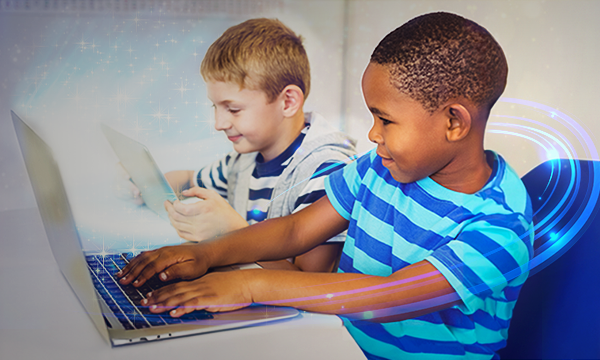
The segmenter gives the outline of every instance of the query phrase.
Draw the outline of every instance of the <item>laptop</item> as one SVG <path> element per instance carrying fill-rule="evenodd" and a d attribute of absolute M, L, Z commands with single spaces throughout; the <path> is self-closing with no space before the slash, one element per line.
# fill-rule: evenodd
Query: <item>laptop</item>
<path fill-rule="evenodd" d="M 294 317 L 299 314 L 298 310 L 290 308 L 256 305 L 236 311 L 219 313 L 211 313 L 204 311 L 195 311 L 179 319 L 172 318 L 167 314 L 163 315 L 151 314 L 148 309 L 140 305 L 140 301 L 152 287 L 164 285 L 160 280 L 151 280 L 148 288 L 138 290 L 131 286 L 121 286 L 113 275 L 128 262 L 132 254 L 109 254 L 102 252 L 84 252 L 81 244 L 59 169 L 47 144 L 23 121 L 11 110 L 12 120 L 50 246 L 60 270 L 102 336 L 113 346 L 160 340 L 191 335 L 239 328 Z"/>
<path fill-rule="evenodd" d="M 140 190 L 141 196 L 147 206 L 165 220 L 169 222 L 168 215 L 163 205 L 165 200 L 172 202 L 178 199 L 185 203 L 191 203 L 201 200 L 196 197 L 191 197 L 187 198 L 182 196 L 179 191 L 175 192 L 171 187 L 162 172 L 158 167 L 152 156 L 146 146 L 115 130 L 105 124 L 101 124 L 101 129 L 112 148 L 123 166 L 130 176 L 132 181 Z"/>

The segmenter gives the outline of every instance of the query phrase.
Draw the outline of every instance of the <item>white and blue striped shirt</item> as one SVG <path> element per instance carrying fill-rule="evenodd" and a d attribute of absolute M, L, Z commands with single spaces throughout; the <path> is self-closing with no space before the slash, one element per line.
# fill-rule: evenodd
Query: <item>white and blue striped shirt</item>
<path fill-rule="evenodd" d="M 250 225 L 265 220 L 268 214 L 274 188 L 284 170 L 290 163 L 296 151 L 300 147 L 310 126 L 307 126 L 288 148 L 274 159 L 265 163 L 261 153 L 257 154 L 250 182 L 246 215 L 246 219 Z M 339 169 L 339 161 L 334 159 L 329 160 L 324 159 L 309 180 L 302 184 L 303 189 L 295 203 L 294 212 L 298 211 L 314 202 L 325 195 L 324 184 L 325 177 L 332 172 Z M 228 188 L 228 169 L 237 153 L 232 153 L 198 171 L 195 178 L 198 186 L 214 190 L 227 200 Z M 333 237 L 333 241 L 340 240 Z M 337 166 L 330 166 L 336 164 Z"/>

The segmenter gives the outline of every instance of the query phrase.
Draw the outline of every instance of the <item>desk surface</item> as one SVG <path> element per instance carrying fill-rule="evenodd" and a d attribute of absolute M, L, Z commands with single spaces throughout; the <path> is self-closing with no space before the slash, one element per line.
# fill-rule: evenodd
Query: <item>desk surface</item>
<path fill-rule="evenodd" d="M 60 272 L 51 252 L 37 208 L 0 211 L 0 236 L 2 243 L 0 254 L 0 359 L 55 359 L 76 358 L 103 359 L 139 358 L 148 359 L 237 359 L 365 359 L 362 353 L 337 317 L 303 312 L 300 317 L 265 325 L 156 342 L 113 348 L 103 340 Z"/>

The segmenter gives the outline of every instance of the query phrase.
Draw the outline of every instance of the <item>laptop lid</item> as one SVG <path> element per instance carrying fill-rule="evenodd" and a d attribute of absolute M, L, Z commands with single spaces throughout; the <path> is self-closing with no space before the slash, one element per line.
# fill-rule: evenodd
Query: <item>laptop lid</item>
<path fill-rule="evenodd" d="M 44 227 L 52 252 L 63 275 L 91 318 L 102 337 L 109 341 L 109 336 L 81 248 L 81 244 L 61 176 L 51 150 L 45 142 L 23 121 L 11 110 L 13 123 Z"/>
<path fill-rule="evenodd" d="M 134 184 L 139 188 L 142 197 L 146 205 L 164 219 L 168 221 L 168 216 L 163 204 L 165 200 L 172 202 L 178 199 L 178 195 L 173 190 L 154 160 L 146 146 L 113 129 L 105 124 L 101 124 L 101 128 L 106 138 L 124 167 L 129 174 Z"/>
<path fill-rule="evenodd" d="M 80 239 L 71 210 L 58 166 L 54 159 L 50 148 L 27 124 L 11 111 L 12 119 L 39 210 L 51 249 L 58 265 L 65 278 L 99 331 L 104 339 L 115 346 L 169 338 L 238 328 L 275 320 L 293 317 L 299 314 L 298 310 L 290 308 L 255 306 L 231 312 L 215 313 L 212 319 L 177 325 L 169 325 L 137 330 L 127 330 L 116 328 L 108 329 L 102 311 L 108 313 L 108 308 L 96 291 L 92 282 Z"/>

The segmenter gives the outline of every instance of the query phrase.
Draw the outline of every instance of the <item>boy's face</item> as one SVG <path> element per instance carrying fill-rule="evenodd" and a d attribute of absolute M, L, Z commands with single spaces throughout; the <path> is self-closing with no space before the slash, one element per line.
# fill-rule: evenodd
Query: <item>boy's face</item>
<path fill-rule="evenodd" d="M 446 139 L 447 122 L 442 111 L 436 111 L 432 114 L 425 110 L 420 103 L 399 92 L 390 82 L 388 70 L 385 66 L 370 63 L 365 71 L 362 81 L 362 87 L 365 101 L 374 118 L 374 124 L 369 133 L 369 139 L 377 144 L 377 153 L 382 159 L 382 163 L 390 172 L 393 178 L 402 183 L 413 182 L 435 174 L 446 166 L 451 159 L 450 153 Z"/>
<path fill-rule="evenodd" d="M 266 94 L 259 90 L 240 89 L 238 83 L 217 81 L 207 81 L 207 90 L 208 96 L 215 109 L 215 130 L 224 131 L 229 140 L 233 143 L 234 150 L 240 153 L 260 152 L 267 161 L 275 157 L 285 150 L 285 145 L 280 144 L 282 136 L 279 136 L 283 128 L 282 123 L 283 117 L 282 106 L 278 100 L 268 104 Z"/>

